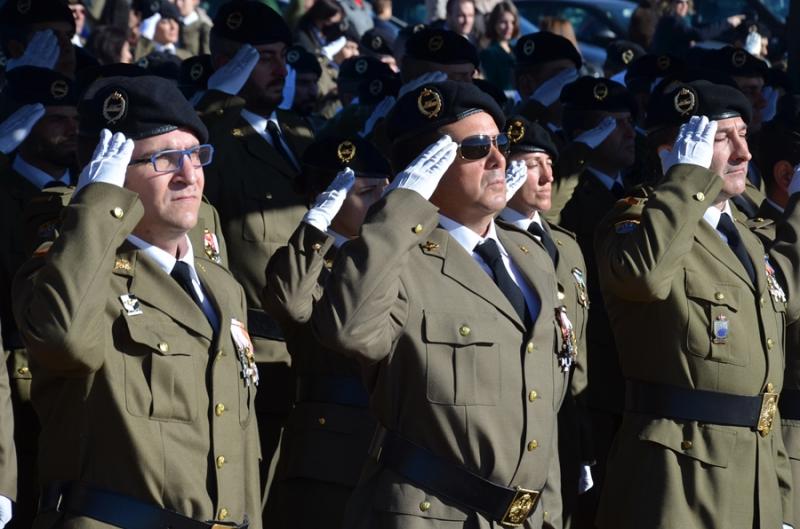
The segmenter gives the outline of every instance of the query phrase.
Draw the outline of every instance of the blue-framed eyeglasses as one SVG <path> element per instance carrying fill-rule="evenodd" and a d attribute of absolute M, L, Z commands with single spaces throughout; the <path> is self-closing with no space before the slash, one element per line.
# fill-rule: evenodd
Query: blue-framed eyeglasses
<path fill-rule="evenodd" d="M 213 159 L 214 150 L 212 145 L 207 144 L 203 144 L 184 150 L 166 150 L 157 152 L 146 158 L 131 160 L 129 165 L 134 165 L 144 163 L 151 163 L 155 171 L 159 173 L 175 172 L 181 169 L 183 164 L 184 158 L 188 157 L 193 167 L 198 168 L 210 164 Z"/>

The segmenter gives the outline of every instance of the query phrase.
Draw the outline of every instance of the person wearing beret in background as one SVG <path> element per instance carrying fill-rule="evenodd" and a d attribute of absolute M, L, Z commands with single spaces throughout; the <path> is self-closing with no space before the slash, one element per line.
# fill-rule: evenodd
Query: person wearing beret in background
<path fill-rule="evenodd" d="M 319 100 L 319 83 L 322 73 L 322 69 L 316 56 L 307 51 L 303 47 L 296 45 L 289 48 L 286 53 L 286 66 L 293 68 L 295 72 L 294 96 L 291 105 L 291 110 L 299 116 L 307 120 L 312 126 L 315 132 L 324 126 L 326 119 L 318 111 L 320 107 Z M 281 108 L 286 108 L 286 100 L 281 103 Z"/>
<path fill-rule="evenodd" d="M 196 97 L 199 98 L 207 89 L 208 80 L 213 72 L 210 54 L 204 54 L 194 56 L 181 62 L 178 79 L 178 86 L 186 98 L 191 101 Z"/>
<path fill-rule="evenodd" d="M 357 238 L 342 246 L 311 317 L 314 334 L 327 346 L 359 362 L 370 399 L 370 408 L 379 423 L 364 471 L 347 507 L 346 528 L 437 528 L 512 523 L 535 529 L 560 518 L 560 496 L 556 491 L 541 502 L 542 489 L 560 490 L 555 417 L 567 390 L 570 366 L 575 357 L 574 329 L 558 300 L 554 266 L 548 254 L 529 233 L 496 226 L 493 217 L 506 206 L 506 160 L 509 144 L 503 129 L 505 118 L 495 100 L 470 83 L 445 81 L 423 84 L 401 96 L 387 118 L 387 135 L 392 140 L 391 163 L 397 175 L 381 200 L 374 204 Z M 514 165 L 515 182 L 528 175 L 523 165 Z"/>
<path fill-rule="evenodd" d="M 399 70 L 394 54 L 395 37 L 391 31 L 381 28 L 376 27 L 364 33 L 361 38 L 360 43 L 360 55 L 374 56 L 391 67 L 393 71 L 398 72 Z"/>
<path fill-rule="evenodd" d="M 797 241 L 800 218 L 795 210 L 800 179 L 796 174 L 790 185 L 786 221 L 778 226 L 774 242 L 765 245 L 730 203 L 730 198 L 743 192 L 750 155 L 745 137 L 752 112 L 748 99 L 736 88 L 703 81 L 680 83 L 653 98 L 648 120 L 664 129 L 663 143 L 658 147 L 665 177 L 653 187 L 646 185 L 618 202 L 597 228 L 596 246 L 599 280 L 616 342 L 626 387 L 625 414 L 608 462 L 608 470 L 596 522 L 601 529 L 678 527 L 775 528 L 793 523 L 792 476 L 779 425 L 778 398 L 784 377 L 785 325 L 796 323 L 800 309 L 797 299 L 799 260 Z"/>
<path fill-rule="evenodd" d="M 138 39 L 134 52 L 134 60 L 137 61 L 147 56 L 153 52 L 163 52 L 175 55 L 181 60 L 190 58 L 193 54 L 180 46 L 181 15 L 177 7 L 169 0 L 155 0 L 158 4 L 158 9 L 154 10 L 154 15 L 159 15 L 152 39 L 142 36 Z"/>
<path fill-rule="evenodd" d="M 262 482 L 266 497 L 281 430 L 290 410 L 294 395 L 294 385 L 290 371 L 290 358 L 279 326 L 263 309 L 261 296 L 265 283 L 264 266 L 275 251 L 285 245 L 307 210 L 307 203 L 298 179 L 302 154 L 313 139 L 311 129 L 307 122 L 290 111 L 277 108 L 282 100 L 286 75 L 285 52 L 291 41 L 290 29 L 278 13 L 261 3 L 253 0 L 238 0 L 222 5 L 215 16 L 211 39 L 212 64 L 216 70 L 208 80 L 208 90 L 195 106 L 209 130 L 210 141 L 215 148 L 215 159 L 206 170 L 206 195 L 220 213 L 229 254 L 231 271 L 244 288 L 248 305 L 248 320 L 263 383 L 256 404 L 262 449 Z"/>
<path fill-rule="evenodd" d="M 368 209 L 379 200 L 391 174 L 389 163 L 372 144 L 356 135 L 327 137 L 312 144 L 303 156 L 303 176 L 312 206 L 287 244 L 273 255 L 266 270 L 268 281 L 264 294 L 264 303 L 279 322 L 284 332 L 297 378 L 297 400 L 283 435 L 279 462 L 267 509 L 267 522 L 271 527 L 342 528 L 345 506 L 362 470 L 376 424 L 368 409 L 368 395 L 361 380 L 358 362 L 330 350 L 325 343 L 316 340 L 311 329 L 311 313 L 320 296 L 339 248 L 358 234 Z M 309 496 L 316 498 L 313 512 L 306 509 Z"/>
<path fill-rule="evenodd" d="M 624 73 L 635 60 L 645 55 L 645 50 L 639 45 L 633 42 L 622 40 L 617 40 L 610 42 L 606 49 L 606 59 L 603 68 L 605 77 L 617 79 L 613 77 L 618 74 L 624 75 Z"/>
<path fill-rule="evenodd" d="M 95 137 L 83 136 L 83 148 L 100 138 L 93 155 L 82 172 L 57 240 L 41 247 L 20 272 L 14 285 L 15 316 L 32 361 L 34 374 L 33 401 L 42 422 L 39 474 L 42 491 L 35 527 L 135 528 L 152 527 L 210 527 L 214 522 L 260 528 L 261 495 L 258 466 L 259 450 L 254 401 L 259 378 L 248 333 L 245 294 L 234 278 L 193 244 L 187 234 L 196 224 L 204 185 L 203 168 L 213 156 L 206 128 L 174 84 L 155 76 L 111 77 L 94 82 L 79 105 L 82 132 L 94 127 Z"/>
<path fill-rule="evenodd" d="M 520 116 L 513 116 L 507 121 L 506 132 L 511 142 L 509 162 L 519 160 L 525 163 L 528 177 L 515 193 L 509 197 L 507 206 L 499 214 L 498 224 L 504 227 L 519 229 L 530 233 L 548 253 L 555 268 L 559 290 L 558 299 L 563 302 L 575 332 L 577 355 L 570 377 L 570 389 L 559 412 L 558 423 L 559 428 L 558 445 L 561 468 L 561 490 L 555 491 L 561 494 L 563 506 L 563 527 L 569 527 L 576 506 L 577 496 L 591 486 L 591 472 L 588 465 L 594 461 L 591 434 L 585 409 L 587 378 L 586 325 L 589 312 L 589 300 L 586 282 L 586 264 L 574 234 L 545 220 L 542 215 L 550 209 L 554 162 L 558 157 L 558 152 L 548 133 L 543 127 Z"/>
<path fill-rule="evenodd" d="M 439 72 L 445 73 L 448 79 L 456 81 L 470 82 L 479 66 L 478 52 L 474 45 L 464 37 L 453 31 L 431 27 L 427 27 L 411 34 L 405 42 L 405 51 L 401 63 L 401 74 L 405 83 L 418 78 L 425 74 Z"/>

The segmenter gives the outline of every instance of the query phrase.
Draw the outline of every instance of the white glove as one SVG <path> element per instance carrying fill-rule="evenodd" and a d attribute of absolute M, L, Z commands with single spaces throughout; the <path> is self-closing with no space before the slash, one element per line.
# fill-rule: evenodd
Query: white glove
<path fill-rule="evenodd" d="M 318 196 L 314 205 L 304 216 L 303 222 L 313 226 L 323 232 L 326 232 L 334 218 L 339 211 L 342 205 L 354 183 L 355 177 L 354 173 L 349 167 L 339 172 L 327 189 Z"/>
<path fill-rule="evenodd" d="M 791 525 L 787 524 L 782 524 L 782 529 L 793 529 L 793 527 Z"/>
<path fill-rule="evenodd" d="M 800 163 L 794 169 L 794 173 L 792 179 L 790 183 L 787 191 L 790 196 L 800 191 Z"/>
<path fill-rule="evenodd" d="M 230 61 L 214 72 L 208 79 L 208 89 L 214 89 L 232 95 L 237 95 L 246 82 L 259 59 L 259 53 L 251 44 L 244 44 L 230 60 Z"/>
<path fill-rule="evenodd" d="M 287 71 L 282 94 L 283 96 L 282 101 L 278 107 L 285 110 L 289 110 L 292 108 L 295 96 L 296 78 L 296 70 L 289 65 L 286 66 Z"/>
<path fill-rule="evenodd" d="M 335 56 L 343 49 L 346 44 L 347 40 L 345 36 L 342 36 L 329 43 L 321 48 L 321 52 L 329 61 L 333 61 L 334 56 Z"/>
<path fill-rule="evenodd" d="M 38 120 L 44 115 L 45 111 L 44 107 L 41 103 L 23 105 L 4 121 L 0 125 L 0 153 L 9 154 L 15 150 L 27 137 Z"/>
<path fill-rule="evenodd" d="M 6 72 L 10 71 L 17 67 L 28 66 L 43 68 L 52 70 L 58 60 L 60 54 L 60 50 L 55 33 L 51 30 L 44 30 L 36 32 L 26 47 L 24 52 L 19 58 L 13 59 L 8 59 L 6 66 Z"/>
<path fill-rule="evenodd" d="M 12 501 L 8 498 L 4 496 L 0 496 L 0 529 L 3 529 L 6 525 L 12 518 Z"/>
<path fill-rule="evenodd" d="M 507 169 L 505 178 L 506 184 L 506 198 L 508 202 L 524 184 L 526 182 L 528 175 L 528 169 L 526 163 L 522 160 L 513 160 Z"/>
<path fill-rule="evenodd" d="M 689 164 L 701 166 L 707 169 L 710 167 L 713 155 L 714 139 L 717 128 L 717 121 L 711 121 L 705 116 L 692 116 L 690 121 L 681 126 L 676 140 L 671 150 L 659 151 L 663 173 L 666 174 L 671 167 L 678 164 Z"/>
<path fill-rule="evenodd" d="M 616 119 L 609 116 L 605 118 L 595 127 L 578 135 L 573 141 L 587 145 L 590 149 L 595 149 L 616 129 Z"/>
<path fill-rule="evenodd" d="M 578 487 L 578 495 L 583 494 L 588 491 L 592 488 L 594 484 L 590 465 L 583 464 L 580 469 L 580 473 Z"/>
<path fill-rule="evenodd" d="M 378 121 L 386 116 L 390 112 L 396 101 L 393 96 L 387 96 L 375 107 L 372 113 L 365 123 L 363 128 L 359 134 L 362 137 L 366 137 L 371 133 Z"/>
<path fill-rule="evenodd" d="M 102 129 L 100 136 L 100 140 L 88 165 L 84 168 L 79 177 L 76 189 L 76 193 L 89 184 L 100 182 L 114 185 L 120 187 L 124 186 L 127 167 L 130 161 L 134 147 L 133 141 L 127 138 L 121 133 L 112 134 L 108 129 Z"/>
<path fill-rule="evenodd" d="M 756 57 L 760 56 L 762 48 L 762 36 L 756 31 L 748 33 L 745 42 L 744 47 L 747 52 Z"/>
<path fill-rule="evenodd" d="M 418 193 L 427 200 L 432 196 L 442 177 L 455 159 L 458 146 L 449 136 L 446 135 L 431 145 L 407 167 L 397 175 L 390 185 L 384 190 L 384 196 L 396 188 L 408 189 Z"/>
<path fill-rule="evenodd" d="M 549 107 L 559 99 L 562 90 L 566 85 L 571 83 L 578 79 L 578 71 L 574 68 L 570 68 L 562 71 L 541 84 L 529 98 L 536 101 L 545 107 Z"/>
<path fill-rule="evenodd" d="M 434 83 L 439 83 L 447 80 L 447 75 L 443 72 L 437 71 L 435 72 L 430 72 L 422 75 L 402 85 L 399 90 L 397 99 L 401 98 L 406 94 L 425 84 Z"/>
<path fill-rule="evenodd" d="M 776 114 L 779 95 L 778 91 L 773 86 L 765 86 L 762 92 L 762 94 L 766 101 L 766 105 L 762 112 L 762 122 L 765 123 L 770 121 L 774 118 Z"/>

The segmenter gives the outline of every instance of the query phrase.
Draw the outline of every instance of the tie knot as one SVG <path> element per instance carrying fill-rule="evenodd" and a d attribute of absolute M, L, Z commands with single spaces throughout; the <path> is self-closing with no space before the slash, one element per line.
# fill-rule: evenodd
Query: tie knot
<path fill-rule="evenodd" d="M 172 270 L 170 274 L 173 278 L 177 280 L 184 285 L 191 285 L 192 277 L 190 267 L 186 262 L 182 261 L 177 261 Z"/>
<path fill-rule="evenodd" d="M 498 246 L 495 240 L 490 238 L 481 243 L 476 246 L 474 250 L 490 267 L 501 258 L 500 251 Z"/>
<path fill-rule="evenodd" d="M 535 222 L 531 222 L 528 228 L 529 233 L 540 238 L 543 237 L 544 233 L 543 227 L 537 222 L 533 221 Z"/>
<path fill-rule="evenodd" d="M 276 122 L 268 118 L 266 127 L 269 132 L 275 134 L 280 135 L 280 130 Z"/>
<path fill-rule="evenodd" d="M 739 235 L 733 222 L 732 218 L 727 213 L 723 213 L 720 217 L 720 219 L 717 225 L 717 230 L 727 237 L 730 243 L 734 243 L 739 240 Z"/>

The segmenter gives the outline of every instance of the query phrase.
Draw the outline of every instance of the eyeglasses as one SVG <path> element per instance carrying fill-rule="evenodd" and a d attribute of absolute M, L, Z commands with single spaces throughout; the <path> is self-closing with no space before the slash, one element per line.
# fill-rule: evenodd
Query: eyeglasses
<path fill-rule="evenodd" d="M 458 152 L 461 157 L 466 160 L 479 160 L 488 156 L 491 150 L 493 144 L 504 156 L 507 155 L 510 149 L 510 141 L 508 137 L 504 132 L 495 136 L 481 135 L 470 136 L 462 140 L 458 148 Z"/>
<path fill-rule="evenodd" d="M 208 144 L 204 144 L 183 150 L 166 150 L 154 153 L 151 157 L 132 160 L 129 165 L 141 164 L 150 162 L 156 172 L 161 173 L 175 172 L 181 169 L 183 164 L 184 158 L 188 156 L 193 167 L 197 168 L 210 164 L 213 158 L 214 147 Z"/>

